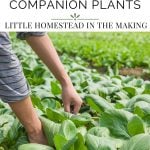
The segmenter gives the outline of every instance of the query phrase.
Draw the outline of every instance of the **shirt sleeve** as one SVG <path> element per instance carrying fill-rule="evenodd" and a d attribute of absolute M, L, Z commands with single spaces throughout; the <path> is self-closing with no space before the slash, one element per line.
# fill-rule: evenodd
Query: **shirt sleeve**
<path fill-rule="evenodd" d="M 23 40 L 25 40 L 27 37 L 32 36 L 42 36 L 46 34 L 46 32 L 17 32 L 17 38 Z"/>

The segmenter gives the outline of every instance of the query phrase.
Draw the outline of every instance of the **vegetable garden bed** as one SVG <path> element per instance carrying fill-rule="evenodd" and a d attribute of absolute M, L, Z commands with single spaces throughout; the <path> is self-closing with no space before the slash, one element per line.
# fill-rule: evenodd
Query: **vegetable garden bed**
<path fill-rule="evenodd" d="M 61 94 L 61 89 L 59 83 L 35 55 L 30 51 L 28 47 L 24 46 L 24 43 L 14 45 L 18 56 L 21 60 L 24 72 L 31 86 L 32 92 L 32 102 L 40 118 L 44 128 L 44 130 L 48 140 L 49 146 L 45 146 L 36 144 L 29 144 L 26 134 L 24 129 L 8 106 L 1 101 L 0 102 L 0 150 L 28 150 L 32 149 L 41 150 L 150 150 L 150 81 L 130 76 L 124 76 L 112 74 L 107 75 L 101 74 L 94 69 L 89 69 L 85 66 L 88 64 L 79 57 L 75 57 L 74 59 L 69 58 L 68 54 L 63 54 L 61 57 L 62 62 L 64 63 L 65 67 L 69 74 L 76 89 L 82 98 L 84 103 L 80 110 L 79 114 L 76 115 L 64 112 L 62 105 Z M 20 51 L 20 47 L 25 50 L 24 51 Z"/>

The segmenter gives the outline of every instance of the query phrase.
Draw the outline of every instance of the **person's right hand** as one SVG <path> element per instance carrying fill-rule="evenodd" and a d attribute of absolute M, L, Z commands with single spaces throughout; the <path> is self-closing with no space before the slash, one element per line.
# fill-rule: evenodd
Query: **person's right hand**
<path fill-rule="evenodd" d="M 64 110 L 67 112 L 74 113 L 72 114 L 77 114 L 79 111 L 82 104 L 82 100 L 79 95 L 76 91 L 74 87 L 71 85 L 67 86 L 69 85 L 65 86 L 62 86 L 62 98 L 64 106 Z"/>

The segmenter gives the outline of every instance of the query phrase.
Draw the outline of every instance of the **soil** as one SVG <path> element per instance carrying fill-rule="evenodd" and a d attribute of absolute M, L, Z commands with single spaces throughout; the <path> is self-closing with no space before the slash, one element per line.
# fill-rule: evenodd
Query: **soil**
<path fill-rule="evenodd" d="M 141 77 L 143 74 L 143 69 L 141 68 L 136 68 L 138 67 L 134 68 L 124 68 L 120 69 L 119 73 L 122 75 L 126 75 L 124 76 L 129 75 L 134 75 L 138 77 Z"/>
<path fill-rule="evenodd" d="M 145 80 L 150 80 L 150 74 L 149 73 L 145 73 L 143 68 L 141 67 L 137 67 L 133 68 L 122 68 L 119 70 L 119 74 L 125 76 L 133 76 L 143 78 Z M 99 72 L 103 74 L 107 73 L 107 67 L 98 67 L 90 66 L 90 68 L 94 68 Z"/>
<path fill-rule="evenodd" d="M 133 76 L 132 75 L 134 76 L 143 78 L 145 80 L 150 80 L 150 74 L 144 72 L 144 69 L 139 67 L 135 67 L 137 68 L 123 68 L 119 70 L 119 72 L 120 74 L 125 76 L 129 75 Z"/>

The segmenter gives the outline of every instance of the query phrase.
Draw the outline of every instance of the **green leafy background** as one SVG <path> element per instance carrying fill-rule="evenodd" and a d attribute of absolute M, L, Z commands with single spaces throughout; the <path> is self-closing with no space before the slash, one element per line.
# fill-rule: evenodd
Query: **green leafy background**
<path fill-rule="evenodd" d="M 11 33 L 13 48 L 15 52 L 21 61 L 25 75 L 31 87 L 32 93 L 32 102 L 43 125 L 44 131 L 48 140 L 49 146 L 47 146 L 36 144 L 29 144 L 25 130 L 7 104 L 0 101 L 0 150 L 28 150 L 32 149 L 41 150 L 120 150 L 149 150 L 150 146 L 150 81 L 132 76 L 125 76 L 119 75 L 118 69 L 121 67 L 141 67 L 149 71 L 150 57 L 150 38 L 149 33 L 49 33 L 64 65 L 73 82 L 74 86 L 82 98 L 84 103 L 80 110 L 79 114 L 76 115 L 65 112 L 62 106 L 61 92 L 61 88 L 58 82 L 29 47 L 25 42 L 17 40 L 15 37 L 15 33 Z M 105 75 L 99 72 L 90 66 L 109 68 L 108 69 Z"/>

